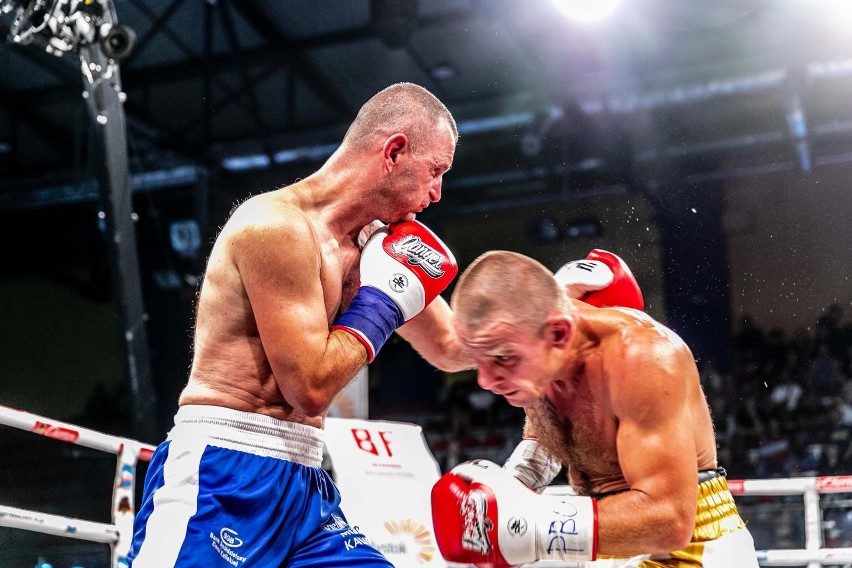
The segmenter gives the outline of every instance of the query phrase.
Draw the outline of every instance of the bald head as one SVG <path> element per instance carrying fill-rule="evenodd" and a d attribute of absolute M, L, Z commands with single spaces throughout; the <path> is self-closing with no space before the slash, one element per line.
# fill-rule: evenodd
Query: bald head
<path fill-rule="evenodd" d="M 507 251 L 490 251 L 480 256 L 469 265 L 458 281 L 451 300 L 453 311 L 458 322 L 469 329 L 477 329 L 498 319 L 504 320 L 535 333 L 539 333 L 550 314 L 557 310 L 563 311 L 569 308 L 567 298 L 549 270 L 540 263 L 524 255 Z"/>
<path fill-rule="evenodd" d="M 453 116 L 443 103 L 429 91 L 422 87 L 412 83 L 397 83 L 384 89 L 375 95 L 362 106 L 344 137 L 343 144 L 351 149 L 362 151 L 379 142 L 383 143 L 388 136 L 395 133 L 403 133 L 408 137 L 411 150 L 415 152 L 440 129 L 448 124 L 456 142 L 458 138 L 458 130 Z"/>

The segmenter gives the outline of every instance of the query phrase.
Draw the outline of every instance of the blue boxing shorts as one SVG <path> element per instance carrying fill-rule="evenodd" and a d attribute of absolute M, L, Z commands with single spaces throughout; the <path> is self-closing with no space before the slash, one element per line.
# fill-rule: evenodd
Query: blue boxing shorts
<path fill-rule="evenodd" d="M 128 562 L 132 568 L 200 567 L 207 568 L 327 568 L 357 566 L 392 568 L 391 564 L 355 526 L 350 526 L 340 508 L 340 493 L 329 475 L 321 467 L 324 431 L 309 426 L 215 406 L 188 405 L 178 408 L 174 427 L 153 455 L 147 472 L 141 505 L 135 518 L 133 536 Z"/>

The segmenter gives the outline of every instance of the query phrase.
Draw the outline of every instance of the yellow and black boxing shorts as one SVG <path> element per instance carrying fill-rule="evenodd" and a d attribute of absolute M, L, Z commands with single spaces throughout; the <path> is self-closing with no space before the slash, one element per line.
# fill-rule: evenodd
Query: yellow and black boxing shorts
<path fill-rule="evenodd" d="M 696 523 L 691 542 L 686 548 L 666 554 L 643 555 L 630 558 L 600 557 L 595 561 L 582 564 L 591 568 L 758 568 L 757 556 L 752 538 L 739 514 L 731 493 L 728 488 L 723 469 L 699 473 L 698 500 Z"/>

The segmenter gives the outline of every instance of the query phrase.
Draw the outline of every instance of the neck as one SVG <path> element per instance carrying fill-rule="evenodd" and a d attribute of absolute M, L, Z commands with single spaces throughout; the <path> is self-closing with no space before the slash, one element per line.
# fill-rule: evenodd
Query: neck
<path fill-rule="evenodd" d="M 372 185 L 360 176 L 344 168 L 328 166 L 328 164 L 298 184 L 298 187 L 294 189 L 315 218 L 339 240 L 354 236 L 366 225 L 375 219 L 375 213 L 372 209 Z"/>
<path fill-rule="evenodd" d="M 599 343 L 599 338 L 587 321 L 581 317 L 575 317 L 575 328 L 571 338 L 564 351 L 564 355 L 557 375 L 569 380 L 576 376 L 581 370 L 585 363 L 589 352 L 593 348 Z"/>

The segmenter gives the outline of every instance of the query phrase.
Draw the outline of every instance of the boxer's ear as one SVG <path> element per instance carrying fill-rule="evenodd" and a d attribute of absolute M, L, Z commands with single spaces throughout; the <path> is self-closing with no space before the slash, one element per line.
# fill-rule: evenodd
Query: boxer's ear
<path fill-rule="evenodd" d="M 572 316 L 565 314 L 555 314 L 548 317 L 545 328 L 546 338 L 551 344 L 551 348 L 564 349 L 569 343 L 575 328 L 575 323 Z"/>
<path fill-rule="evenodd" d="M 389 173 L 398 162 L 400 156 L 406 153 L 409 147 L 409 143 L 406 135 L 401 133 L 396 133 L 388 137 L 383 146 L 383 158 L 386 169 Z"/>

